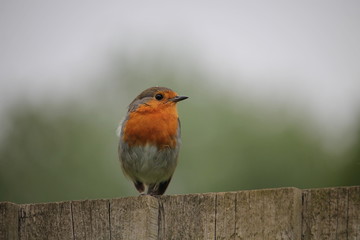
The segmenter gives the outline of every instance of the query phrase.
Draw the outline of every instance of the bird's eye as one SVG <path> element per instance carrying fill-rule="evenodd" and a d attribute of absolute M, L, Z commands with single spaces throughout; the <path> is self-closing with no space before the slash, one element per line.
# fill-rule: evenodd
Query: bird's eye
<path fill-rule="evenodd" d="M 160 101 L 161 100 L 165 97 L 161 94 L 156 94 L 155 97 L 155 99 Z"/>

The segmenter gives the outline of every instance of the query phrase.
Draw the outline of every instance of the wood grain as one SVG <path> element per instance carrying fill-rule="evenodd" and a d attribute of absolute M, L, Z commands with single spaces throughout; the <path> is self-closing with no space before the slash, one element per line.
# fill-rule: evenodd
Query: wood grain
<path fill-rule="evenodd" d="M 324 240 L 329 240 L 336 239 L 340 240 L 344 239 L 360 239 L 360 187 L 343 187 L 339 188 L 315 189 L 303 191 L 303 200 L 302 239 L 306 240 L 310 239 L 315 240 L 319 239 Z"/>
<path fill-rule="evenodd" d="M 109 209 L 109 200 L 87 200 L 85 201 L 76 201 L 72 202 L 71 211 L 72 209 L 72 216 L 74 232 L 74 239 L 79 240 L 106 240 L 110 239 L 110 232 Z"/>
<path fill-rule="evenodd" d="M 189 195 L 163 196 L 159 197 L 160 203 L 159 239 L 215 239 L 215 206 L 216 194 L 192 194 Z"/>
<path fill-rule="evenodd" d="M 301 190 L 294 188 L 283 188 L 281 189 L 255 190 L 251 191 L 242 191 L 237 193 L 236 200 L 236 239 L 300 239 L 301 229 Z"/>
<path fill-rule="evenodd" d="M 18 217 L 19 209 L 19 205 L 8 202 L 1 202 L 0 205 L 0 239 L 18 240 L 19 239 L 18 234 L 18 223 L 19 215 Z"/>
<path fill-rule="evenodd" d="M 52 203 L 32 204 L 22 205 L 20 209 L 19 224 L 19 239 L 24 240 L 31 240 L 35 239 L 39 240 L 46 239 L 52 240 L 53 239 L 73 239 L 74 235 L 73 233 L 71 209 L 71 202 L 61 202 L 59 203 Z"/>
<path fill-rule="evenodd" d="M 70 239 L 77 240 L 110 239 L 114 240 L 129 239 L 240 239 L 250 240 L 265 239 L 325 240 L 342 239 L 360 240 L 360 186 L 301 190 L 296 188 L 285 188 L 217 193 L 179 195 L 154 197 L 148 196 L 129 197 L 116 199 L 108 199 L 32 204 L 17 204 L 6 202 L 0 203 L 0 239 L 22 240 L 37 239 Z"/>
<path fill-rule="evenodd" d="M 158 216 L 159 212 L 158 208 L 159 204 L 156 198 L 149 196 L 140 196 L 138 197 L 130 197 L 110 200 L 110 217 L 111 239 L 121 240 L 122 239 L 157 239 L 158 233 Z"/>
<path fill-rule="evenodd" d="M 217 193 L 216 196 L 216 239 L 230 239 L 228 240 L 236 239 L 236 230 L 237 228 L 236 223 L 237 201 L 237 192 L 227 192 L 225 193 Z"/>

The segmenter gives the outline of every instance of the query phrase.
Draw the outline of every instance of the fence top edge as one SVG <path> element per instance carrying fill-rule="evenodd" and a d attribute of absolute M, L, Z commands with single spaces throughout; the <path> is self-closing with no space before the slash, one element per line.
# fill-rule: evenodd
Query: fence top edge
<path fill-rule="evenodd" d="M 147 197 L 148 198 L 158 198 L 160 199 L 176 197 L 205 196 L 203 197 L 211 196 L 227 194 L 234 194 L 248 192 L 258 192 L 263 191 L 261 192 L 275 191 L 273 192 L 286 190 L 293 191 L 300 191 L 304 192 L 313 191 L 318 191 L 325 190 L 323 191 L 342 189 L 360 189 L 360 184 L 355 186 L 338 186 L 334 187 L 318 188 L 302 189 L 294 187 L 269 188 L 261 189 L 251 189 L 235 191 L 221 192 L 194 193 L 169 195 L 157 196 L 139 195 L 141 196 L 129 196 L 116 198 L 104 199 L 83 199 L 66 201 L 46 202 L 38 202 L 32 203 L 18 204 L 13 202 L 7 201 L 0 202 L 0 206 L 4 206 L 9 205 L 26 207 L 27 206 L 34 205 L 57 204 L 69 204 L 83 202 L 103 201 L 107 202 L 114 201 L 119 201 L 129 199 L 135 199 Z"/>

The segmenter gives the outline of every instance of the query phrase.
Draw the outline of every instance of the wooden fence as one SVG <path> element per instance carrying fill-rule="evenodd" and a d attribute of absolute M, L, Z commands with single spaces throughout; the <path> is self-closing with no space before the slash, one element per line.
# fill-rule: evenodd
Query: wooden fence
<path fill-rule="evenodd" d="M 0 239 L 97 239 L 229 239 L 242 239 L 246 240 L 257 239 L 322 239 L 343 239 L 360 240 L 360 186 L 303 190 L 295 188 L 285 188 L 217 193 L 163 196 L 159 197 L 143 196 L 104 200 L 91 200 L 34 204 L 17 204 L 5 202 L 0 203 Z"/>

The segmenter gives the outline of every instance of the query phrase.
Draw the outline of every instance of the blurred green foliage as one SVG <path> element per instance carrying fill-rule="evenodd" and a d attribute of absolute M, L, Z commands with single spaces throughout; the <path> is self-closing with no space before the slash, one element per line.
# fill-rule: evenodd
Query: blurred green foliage
<path fill-rule="evenodd" d="M 331 154 L 322 148 L 322 144 L 318 137 L 305 129 L 307 124 L 281 111 L 270 115 L 269 106 L 261 106 L 227 94 L 223 90 L 211 88 L 204 74 L 191 63 L 179 63 L 179 59 L 145 56 L 140 59 L 114 58 L 112 67 L 106 76 L 99 77 L 99 85 L 82 99 L 53 103 L 33 105 L 25 103 L 15 105 L 8 113 L 7 118 L 9 125 L 0 144 L 0 201 L 10 201 L 22 203 L 117 197 L 137 194 L 131 183 L 123 176 L 117 157 L 117 138 L 115 130 L 119 121 L 125 116 L 127 104 L 141 91 L 148 87 L 156 85 L 167 86 L 184 95 L 189 95 L 190 99 L 179 104 L 179 110 L 182 123 L 182 135 L 183 143 L 178 166 L 167 194 L 227 191 L 260 188 L 283 187 L 292 186 L 304 188 L 360 184 L 360 136 L 353 150 L 340 156 Z"/>

